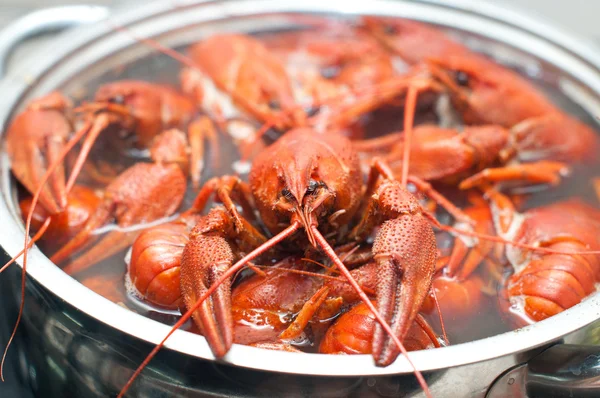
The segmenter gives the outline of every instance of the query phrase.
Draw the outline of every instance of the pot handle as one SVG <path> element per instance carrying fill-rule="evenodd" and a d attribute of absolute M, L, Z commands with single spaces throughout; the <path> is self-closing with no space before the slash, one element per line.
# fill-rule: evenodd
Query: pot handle
<path fill-rule="evenodd" d="M 7 62 L 13 49 L 21 42 L 36 35 L 63 30 L 70 27 L 97 22 L 108 17 L 109 11 L 108 7 L 87 5 L 73 5 L 48 8 L 32 12 L 18 19 L 7 26 L 2 31 L 0 35 L 0 78 L 5 76 Z"/>
<path fill-rule="evenodd" d="M 488 391 L 486 398 L 495 398 L 511 396 L 522 396 L 530 398 L 563 397 L 581 398 L 600 397 L 600 346 L 572 344 L 557 344 L 548 348 L 525 363 L 517 366 L 507 371 L 494 382 Z"/>
<path fill-rule="evenodd" d="M 558 344 L 549 348 L 529 361 L 527 365 L 526 382 L 526 392 L 529 397 L 596 397 L 600 396 L 600 347 L 574 344 Z"/>

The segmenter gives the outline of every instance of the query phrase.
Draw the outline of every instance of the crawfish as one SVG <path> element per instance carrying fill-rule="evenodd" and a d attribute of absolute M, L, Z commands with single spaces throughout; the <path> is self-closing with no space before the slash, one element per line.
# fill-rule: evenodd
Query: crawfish
<path fill-rule="evenodd" d="M 579 199 L 571 199 L 529 210 L 524 213 L 517 213 L 509 199 L 491 189 L 488 193 L 492 200 L 492 211 L 497 232 L 501 236 L 521 243 L 532 244 L 556 251 L 556 253 L 528 253 L 515 246 L 506 246 L 505 255 L 514 270 L 514 274 L 507 281 L 506 292 L 511 303 L 519 308 L 527 322 L 540 321 L 575 305 L 596 290 L 595 283 L 600 280 L 600 260 L 596 254 L 576 254 L 587 250 L 597 251 L 600 247 L 600 211 Z"/>
<path fill-rule="evenodd" d="M 268 240 L 237 212 L 235 206 L 214 209 L 191 231 L 190 240 L 184 249 L 181 264 L 181 286 L 186 308 L 200 308 L 193 311 L 194 320 L 198 323 L 217 357 L 224 356 L 233 341 L 229 276 L 239 269 L 247 261 L 267 251 L 286 238 L 292 241 L 289 249 L 306 247 L 306 243 L 320 247 L 356 288 L 356 282 L 347 272 L 323 236 L 327 236 L 334 241 L 353 240 L 362 241 L 372 233 L 374 227 L 381 224 L 373 245 L 373 255 L 378 267 L 377 301 L 379 310 L 387 321 L 393 320 L 394 337 L 401 339 L 405 336 L 428 292 L 435 265 L 436 250 L 430 215 L 423 211 L 416 198 L 398 183 L 383 164 L 375 162 L 363 196 L 358 158 L 347 139 L 336 134 L 320 135 L 309 129 L 296 129 L 287 133 L 258 156 L 253 164 L 249 179 L 249 189 L 263 224 L 275 236 Z M 398 354 L 392 348 L 392 342 L 384 338 L 384 329 L 376 328 L 373 343 L 373 355 L 378 365 L 386 365 L 392 362 Z M 244 183 L 238 182 L 224 186 L 216 192 L 222 202 L 229 203 L 228 194 L 233 191 L 243 191 Z M 232 266 L 235 259 L 234 243 L 258 248 Z M 207 295 L 215 281 L 227 281 L 218 286 L 210 301 L 196 305 L 197 298 Z M 305 234 L 295 233 L 303 227 Z M 361 290 L 361 300 L 366 297 Z M 357 213 L 362 206 L 365 210 Z"/>
<path fill-rule="evenodd" d="M 207 116 L 198 116 L 195 104 L 193 100 L 169 86 L 136 80 L 123 80 L 102 85 L 97 91 L 93 102 L 79 106 L 78 111 L 97 125 L 98 132 L 111 124 L 115 124 L 128 134 L 134 134 L 137 146 L 141 148 L 160 147 L 165 148 L 167 145 L 157 146 L 155 142 L 163 131 L 171 129 L 187 129 L 187 146 L 185 150 L 185 164 L 189 166 L 189 173 L 194 184 L 198 186 L 203 168 L 203 155 L 204 141 L 208 140 L 212 145 L 216 147 L 216 134 L 215 127 Z M 90 134 L 87 140 L 87 147 L 92 145 L 97 136 Z M 80 158 L 88 152 L 83 152 Z"/>
<path fill-rule="evenodd" d="M 591 128 L 567 114 L 552 103 L 527 80 L 493 61 L 458 44 L 448 46 L 449 40 L 444 34 L 416 22 L 400 21 L 382 21 L 383 26 L 395 27 L 376 29 L 374 20 L 368 20 L 367 25 L 386 46 L 399 55 L 407 54 L 414 45 L 415 32 L 422 30 L 433 44 L 414 54 L 413 62 L 425 70 L 425 74 L 442 86 L 465 123 L 479 125 L 466 127 L 464 133 L 432 127 L 424 127 L 425 145 L 419 148 L 425 156 L 434 156 L 443 147 L 451 147 L 450 160 L 443 165 L 437 164 L 423 165 L 431 172 L 444 178 L 451 177 L 459 178 L 466 171 L 477 172 L 460 185 L 464 189 L 490 182 L 514 180 L 556 183 L 568 168 L 568 164 L 597 162 L 596 154 L 600 146 L 597 136 Z M 490 168 L 495 162 L 505 167 Z M 450 164 L 451 168 L 447 170 L 445 164 Z"/>
<path fill-rule="evenodd" d="M 190 231 L 200 220 L 200 215 L 209 197 L 214 190 L 221 189 L 223 184 L 235 185 L 238 181 L 236 177 L 214 178 L 206 182 L 189 209 L 179 215 L 175 220 L 146 229 L 139 234 L 133 243 L 128 263 L 128 277 L 142 299 L 156 305 L 168 308 L 176 308 L 181 306 L 180 273 L 181 258 L 184 246 L 188 243 Z M 250 205 L 245 202 L 245 198 L 237 196 L 235 191 L 230 194 L 239 201 L 244 209 L 246 215 L 251 216 Z M 227 206 L 232 206 L 232 202 L 227 201 Z"/>
<path fill-rule="evenodd" d="M 31 102 L 26 109 L 17 115 L 9 125 L 6 135 L 6 147 L 11 163 L 11 168 L 16 178 L 32 193 L 38 188 L 41 179 L 49 165 L 57 161 L 58 155 L 65 145 L 73 129 L 70 112 L 72 108 L 71 101 L 58 92 L 53 92 Z M 63 210 L 67 204 L 67 195 L 64 166 L 60 165 L 50 176 L 48 182 L 41 188 L 40 203 L 49 214 L 55 214 Z"/>
<path fill-rule="evenodd" d="M 84 164 L 86 158 L 99 134 L 112 124 L 116 124 L 137 137 L 138 146 L 149 147 L 157 135 L 166 128 L 188 126 L 196 112 L 194 102 L 171 88 L 143 81 L 120 81 L 101 86 L 97 91 L 94 102 L 73 109 L 70 101 L 57 91 L 34 101 L 10 123 L 7 133 L 7 150 L 11 159 L 11 166 L 14 174 L 30 192 L 34 192 L 44 172 L 54 163 L 58 163 L 47 184 L 43 186 L 39 202 L 52 215 L 64 210 L 67 203 L 67 196 Z M 214 142 L 215 134 L 207 121 L 201 118 L 190 124 L 188 135 L 190 148 L 185 152 L 191 152 L 190 173 L 194 182 L 199 183 L 202 166 L 202 152 L 204 138 Z M 68 181 L 66 181 L 63 160 L 58 157 L 73 131 L 73 126 L 82 118 L 84 123 L 74 135 L 78 137 L 86 136 L 81 150 L 77 157 Z M 26 143 L 20 143 L 24 138 Z"/>
<path fill-rule="evenodd" d="M 84 226 L 63 246 L 50 259 L 57 264 L 63 263 L 95 240 L 92 232 L 112 219 L 116 219 L 118 227 L 125 228 L 154 221 L 172 215 L 183 200 L 187 181 L 179 165 L 182 148 L 169 147 L 167 153 L 157 150 L 152 152 L 157 156 L 155 163 L 137 163 L 124 171 L 106 187 L 101 201 L 88 218 Z M 137 235 L 136 231 L 118 231 L 110 231 L 99 243 L 63 268 L 66 273 L 74 274 L 128 246 Z M 178 134 L 177 130 L 167 130 L 164 135 Z M 158 143 L 164 142 L 158 139 Z"/>
<path fill-rule="evenodd" d="M 181 76 L 181 82 L 184 92 L 191 94 L 200 106 L 217 118 L 228 118 L 238 114 L 234 104 L 246 113 L 262 122 L 277 120 L 274 124 L 277 128 L 282 129 L 302 124 L 303 112 L 297 112 L 292 109 L 296 106 L 291 84 L 284 66 L 260 41 L 247 35 L 235 34 L 217 34 L 203 40 L 188 48 L 190 68 L 183 69 Z M 217 95 L 225 92 L 225 97 Z"/>
<path fill-rule="evenodd" d="M 284 62 L 294 90 L 295 97 L 302 99 L 304 107 L 316 108 L 327 99 L 340 96 L 383 81 L 395 74 L 391 58 L 371 36 L 345 25 L 333 27 L 328 25 L 326 29 L 321 29 L 306 31 L 288 32 L 264 39 L 266 47 Z"/>
<path fill-rule="evenodd" d="M 553 154 L 549 149 L 537 162 L 508 164 L 513 153 L 517 153 L 525 159 L 533 159 L 533 157 L 528 158 L 525 150 L 520 149 L 520 142 L 515 142 L 513 132 L 497 125 L 475 126 L 466 126 L 462 132 L 430 125 L 417 126 L 412 132 L 413 138 L 410 149 L 411 155 L 411 174 L 428 181 L 445 183 L 453 185 L 457 184 L 462 189 L 468 189 L 485 182 L 522 181 L 532 183 L 544 183 L 555 185 L 559 183 L 562 176 L 568 174 L 569 168 L 563 161 L 574 163 L 577 158 L 574 153 L 570 159 L 564 152 Z M 392 149 L 382 157 L 387 160 L 395 173 L 400 174 L 403 168 L 404 146 L 403 134 L 397 133 L 378 139 L 368 140 L 355 143 L 357 150 L 368 153 L 391 143 Z M 503 167 L 493 168 L 493 166 L 507 164 Z"/>
<path fill-rule="evenodd" d="M 142 231 L 135 240 L 131 248 L 131 255 L 128 262 L 127 276 L 141 298 L 155 305 L 172 309 L 178 308 L 181 304 L 180 279 L 180 265 L 182 252 L 189 239 L 189 233 L 198 220 L 193 214 L 188 213 L 171 222 L 162 224 Z"/>

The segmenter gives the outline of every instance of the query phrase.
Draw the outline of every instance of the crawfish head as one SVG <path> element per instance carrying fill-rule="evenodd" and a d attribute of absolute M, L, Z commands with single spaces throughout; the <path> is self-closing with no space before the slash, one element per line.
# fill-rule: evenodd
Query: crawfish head
<path fill-rule="evenodd" d="M 249 177 L 250 185 L 263 221 L 270 232 L 277 233 L 292 222 L 300 222 L 307 232 L 307 236 L 311 244 L 316 245 L 310 227 L 321 225 L 327 230 L 331 230 L 332 223 L 327 223 L 335 218 L 337 225 L 346 225 L 355 213 L 360 201 L 361 182 L 358 158 L 351 148 L 351 143 L 344 137 L 331 134 L 321 135 L 309 129 L 302 128 L 290 131 L 260 155 L 255 161 Z"/>
<path fill-rule="evenodd" d="M 183 127 L 190 121 L 195 111 L 195 103 L 171 87 L 143 81 L 133 80 L 123 80 L 106 84 L 100 87 L 95 95 L 95 103 L 84 106 L 83 110 L 91 110 L 109 112 L 114 122 L 120 124 L 125 130 L 136 134 L 139 142 L 142 146 L 147 147 L 155 136 L 165 129 L 175 127 Z"/>

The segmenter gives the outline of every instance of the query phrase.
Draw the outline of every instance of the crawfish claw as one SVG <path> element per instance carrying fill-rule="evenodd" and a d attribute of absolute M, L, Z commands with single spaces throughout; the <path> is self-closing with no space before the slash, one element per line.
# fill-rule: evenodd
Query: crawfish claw
<path fill-rule="evenodd" d="M 377 308 L 383 318 L 389 323 L 394 333 L 401 341 L 405 338 L 423 303 L 428 294 L 435 268 L 435 260 L 436 252 L 435 237 L 431 228 L 424 217 L 406 215 L 388 221 L 383 224 L 374 243 L 373 250 L 378 267 L 376 296 L 377 294 Z M 377 324 L 374 332 L 372 351 L 377 366 L 388 366 L 397 358 L 399 351 L 394 342 L 386 334 L 381 325 Z"/>
<path fill-rule="evenodd" d="M 46 170 L 54 163 L 60 161 L 59 155 L 66 143 L 66 136 L 70 130 L 68 123 L 59 113 L 51 113 L 43 118 L 38 117 L 40 112 L 35 113 L 23 114 L 34 120 L 25 122 L 22 117 L 17 117 L 7 135 L 7 151 L 11 159 L 12 169 L 18 180 L 31 192 L 35 192 Z M 40 201 L 44 208 L 52 214 L 58 213 L 65 209 L 67 202 L 64 165 L 59 164 L 55 171 L 50 177 L 41 192 Z M 50 123 L 50 129 L 57 134 L 41 137 L 27 137 L 27 132 L 32 129 L 27 123 L 34 123 L 38 121 L 40 125 Z"/>
<path fill-rule="evenodd" d="M 231 267 L 234 257 L 228 242 L 221 236 L 196 234 L 192 230 L 191 239 L 184 249 L 181 262 L 181 288 L 186 308 L 192 308 L 198 299 Z M 205 337 L 215 357 L 222 358 L 229 350 L 233 342 L 233 321 L 231 307 L 231 280 L 227 280 L 221 284 L 209 299 L 205 300 L 192 316 L 195 322 Z"/>

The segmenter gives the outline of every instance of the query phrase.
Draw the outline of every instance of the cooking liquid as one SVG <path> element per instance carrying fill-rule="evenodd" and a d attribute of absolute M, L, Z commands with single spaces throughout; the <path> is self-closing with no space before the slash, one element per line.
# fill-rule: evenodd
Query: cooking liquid
<path fill-rule="evenodd" d="M 74 277 L 95 292 L 137 313 L 168 325 L 173 325 L 180 317 L 179 310 L 169 310 L 155 306 L 144 301 L 126 276 L 126 253 L 122 252 L 97 264 Z M 492 282 L 493 291 L 485 294 L 479 310 L 466 320 L 454 320 L 451 315 L 444 314 L 444 320 L 450 344 L 466 342 L 491 336 L 514 329 L 516 325 L 514 315 L 500 310 L 502 281 Z M 521 211 L 575 196 L 580 196 L 595 204 L 596 200 L 589 178 L 600 175 L 600 167 L 591 168 L 578 168 L 558 187 L 551 189 L 540 189 L 536 187 L 521 191 L 528 194 L 527 200 Z M 132 137 L 123 137 L 118 128 L 112 128 L 101 135 L 88 160 L 96 165 L 100 162 L 109 163 L 112 167 L 111 173 L 115 174 L 138 161 L 148 161 L 147 151 L 132 148 Z M 131 78 L 178 85 L 177 74 L 180 68 L 176 61 L 161 55 L 153 55 L 150 65 L 145 58 L 125 66 L 117 72 L 109 73 L 89 83 L 89 93 L 93 93 L 100 82 Z M 249 168 L 239 164 L 239 152 L 230 137 L 225 134 L 219 134 L 220 164 L 216 167 L 211 162 L 213 150 L 207 147 L 205 161 L 207 167 L 201 181 L 207 181 L 210 177 L 230 174 L 237 172 L 246 177 Z M 388 109 L 384 108 L 363 117 L 358 129 L 351 130 L 353 137 L 373 137 L 402 129 L 403 114 L 396 108 Z M 567 109 L 590 121 L 584 112 L 551 87 L 541 87 Z M 302 350 L 315 353 L 319 342 L 310 340 L 307 334 L 292 343 Z M 420 110 L 415 124 L 432 121 L 434 117 L 433 108 Z M 190 186 L 180 210 L 188 209 L 195 196 L 195 192 Z M 435 312 L 425 317 L 439 334 L 440 332 L 438 316 Z M 440 247 L 452 245 L 447 235 L 438 234 Z M 443 188 L 443 192 L 449 194 L 451 198 L 461 200 L 462 196 L 454 190 Z M 273 141 L 279 134 L 271 130 L 266 136 L 266 141 Z M 194 325 L 188 321 L 182 329 L 197 331 Z M 512 272 L 509 266 L 501 270 L 507 277 Z M 440 220 L 450 222 L 448 216 L 440 213 Z M 83 176 L 80 180 L 83 184 L 90 184 Z M 288 319 L 292 319 L 294 314 L 282 314 Z M 162 71 L 158 76 L 156 70 Z"/>

